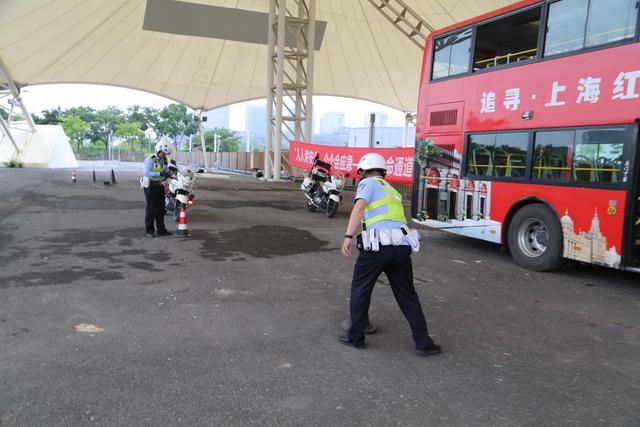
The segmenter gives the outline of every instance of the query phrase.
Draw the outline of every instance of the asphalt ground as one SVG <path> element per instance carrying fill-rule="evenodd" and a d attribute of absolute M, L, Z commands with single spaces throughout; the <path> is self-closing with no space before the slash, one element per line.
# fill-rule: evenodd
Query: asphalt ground
<path fill-rule="evenodd" d="M 381 330 L 367 339 L 367 350 L 358 350 L 340 345 L 335 340 L 348 309 L 349 286 L 354 260 L 341 257 L 339 250 L 351 203 L 343 204 L 334 220 L 305 210 L 303 196 L 294 183 L 265 183 L 249 177 L 215 177 L 200 181 L 196 190 L 198 204 L 187 213 L 191 239 L 143 237 L 144 200 L 135 171 L 117 171 L 117 185 L 105 185 L 101 171 L 93 184 L 90 169 L 80 169 L 76 185 L 71 183 L 69 170 L 0 170 L 0 426 L 171 425 L 461 425 L 638 425 L 640 421 L 640 275 L 587 266 L 550 274 L 529 272 L 515 265 L 496 245 L 423 229 L 423 250 L 414 257 L 415 284 L 422 301 L 432 335 L 445 351 L 440 355 L 422 359 L 413 354 L 409 329 L 383 278 L 374 293 L 370 316 Z"/>

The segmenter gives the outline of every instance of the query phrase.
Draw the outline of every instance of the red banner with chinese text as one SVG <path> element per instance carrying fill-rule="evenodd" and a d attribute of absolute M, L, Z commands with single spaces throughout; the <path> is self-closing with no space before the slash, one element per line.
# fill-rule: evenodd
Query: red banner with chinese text
<path fill-rule="evenodd" d="M 361 157 L 367 153 L 374 152 L 383 155 L 387 162 L 387 180 L 392 183 L 407 184 L 412 183 L 414 163 L 414 148 L 358 148 L 327 146 L 294 141 L 290 141 L 289 162 L 291 166 L 309 170 L 317 153 L 320 159 L 332 165 L 332 170 L 338 173 L 349 174 L 352 178 L 357 178 L 357 165 Z"/>

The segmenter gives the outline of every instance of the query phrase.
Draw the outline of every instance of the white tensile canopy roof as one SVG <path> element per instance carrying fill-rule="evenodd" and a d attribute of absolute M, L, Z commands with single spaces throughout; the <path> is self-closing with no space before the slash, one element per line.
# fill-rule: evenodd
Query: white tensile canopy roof
<path fill-rule="evenodd" d="M 0 0 L 0 57 L 18 86 L 58 83 L 86 83 L 112 85 L 142 90 L 170 98 L 195 109 L 209 109 L 242 101 L 266 97 L 267 64 L 266 26 L 246 24 L 259 21 L 268 11 L 268 0 Z M 317 0 L 318 36 L 316 40 L 314 94 L 350 97 L 368 100 L 406 111 L 415 111 L 423 53 L 376 10 L 369 0 Z M 403 0 L 433 28 L 440 28 L 516 2 L 507 0 Z"/>

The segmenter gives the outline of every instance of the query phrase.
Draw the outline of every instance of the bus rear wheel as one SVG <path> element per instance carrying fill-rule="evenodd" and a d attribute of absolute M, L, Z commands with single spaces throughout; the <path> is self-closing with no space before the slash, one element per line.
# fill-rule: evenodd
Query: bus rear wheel
<path fill-rule="evenodd" d="M 563 257 L 563 236 L 560 222 L 554 213 L 543 204 L 531 204 L 525 206 L 516 212 L 512 219 L 508 232 L 508 239 L 509 249 L 516 263 L 525 268 L 536 271 L 552 271 L 557 270 L 564 266 L 567 261 Z"/>

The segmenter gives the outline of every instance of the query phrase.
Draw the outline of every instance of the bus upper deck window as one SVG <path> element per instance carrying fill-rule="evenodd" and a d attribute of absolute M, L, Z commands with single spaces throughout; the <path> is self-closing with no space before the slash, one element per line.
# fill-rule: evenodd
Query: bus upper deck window
<path fill-rule="evenodd" d="M 434 41 L 434 58 L 432 70 L 432 78 L 437 79 L 467 73 L 469 66 L 469 60 L 472 30 L 469 29 L 462 32 L 446 36 L 439 38 Z"/>
<path fill-rule="evenodd" d="M 634 38 L 637 16 L 637 0 L 561 0 L 550 5 L 545 43 L 544 56 L 550 56 L 574 51 L 590 47 L 623 41 Z"/>
<path fill-rule="evenodd" d="M 637 16 L 637 0 L 591 0 L 589 9 L 585 45 L 588 47 L 617 42 L 622 40 L 634 38 Z"/>
<path fill-rule="evenodd" d="M 537 48 L 541 17 L 541 7 L 536 7 L 477 27 L 474 54 L 474 71 L 536 58 L 537 54 Z"/>

